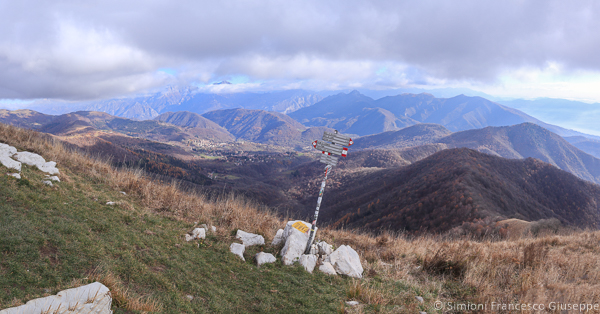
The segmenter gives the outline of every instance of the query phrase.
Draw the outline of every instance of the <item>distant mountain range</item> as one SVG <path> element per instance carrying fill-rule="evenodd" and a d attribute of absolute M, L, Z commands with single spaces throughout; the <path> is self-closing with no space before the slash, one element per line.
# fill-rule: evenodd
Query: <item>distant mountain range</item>
<path fill-rule="evenodd" d="M 288 113 L 316 103 L 324 98 L 321 94 L 302 90 L 291 90 L 260 93 L 245 92 L 216 94 L 199 92 L 197 88 L 189 87 L 182 88 L 170 87 L 164 91 L 144 96 L 121 98 L 75 103 L 47 100 L 30 104 L 29 108 L 43 113 L 55 115 L 78 111 L 99 111 L 126 118 L 137 120 L 145 120 L 152 119 L 163 113 L 175 111 L 187 111 L 202 114 L 206 112 L 215 110 L 236 108 L 257 109 L 284 113 Z"/>
<path fill-rule="evenodd" d="M 600 186 L 582 180 L 551 165 L 532 158 L 521 160 L 511 160 L 485 154 L 465 148 L 445 150 L 405 167 L 400 167 L 355 173 L 346 177 L 341 184 L 330 188 L 322 206 L 328 210 L 322 212 L 319 218 L 334 225 L 361 228 L 376 232 L 386 229 L 403 230 L 413 233 L 428 231 L 443 232 L 466 223 L 487 218 L 516 218 L 528 221 L 551 218 L 556 218 L 568 225 L 596 228 L 600 227 Z"/>
<path fill-rule="evenodd" d="M 426 144 L 444 144 L 436 146 L 438 149 L 466 147 L 485 153 L 511 159 L 536 158 L 572 173 L 583 179 L 600 184 L 600 159 L 593 156 L 579 149 L 563 138 L 533 123 L 523 123 L 518 125 L 503 127 L 488 127 L 481 129 L 476 129 L 453 133 L 439 125 L 431 124 L 420 124 L 396 131 L 389 131 L 356 139 L 352 149 L 399 149 Z M 584 143 L 594 141 L 583 138 Z"/>
<path fill-rule="evenodd" d="M 480 97 L 470 97 L 461 95 L 450 98 L 437 98 L 429 94 L 406 94 L 384 97 L 376 100 L 361 94 L 357 90 L 346 94 L 342 93 L 327 97 L 317 104 L 303 108 L 289 114 L 293 118 L 307 126 L 328 126 L 344 132 L 357 134 L 363 136 L 393 130 L 420 123 L 430 123 L 439 124 L 454 132 L 491 126 L 504 126 L 513 125 L 525 122 L 532 122 L 562 136 L 582 136 L 590 138 L 600 139 L 600 137 L 590 135 L 548 124 L 515 109 L 504 106 Z"/>

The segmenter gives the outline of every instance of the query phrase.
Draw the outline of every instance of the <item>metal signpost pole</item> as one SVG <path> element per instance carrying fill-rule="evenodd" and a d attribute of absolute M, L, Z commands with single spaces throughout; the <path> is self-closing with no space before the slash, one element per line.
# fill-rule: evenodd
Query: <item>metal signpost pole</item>
<path fill-rule="evenodd" d="M 322 182 L 317 203 L 317 205 L 311 227 L 309 237 L 305 251 L 305 254 L 310 254 L 311 246 L 314 239 L 315 229 L 316 223 L 318 219 L 319 211 L 322 199 L 322 197 L 326 183 L 328 174 L 332 167 L 331 165 L 327 165 L 325 168 L 325 176 Z"/>
<path fill-rule="evenodd" d="M 342 146 L 350 146 L 354 142 L 350 138 L 339 134 L 336 129 L 334 133 L 328 132 L 324 132 L 323 141 L 314 141 L 313 144 L 314 148 L 322 151 L 322 156 L 320 162 L 324 163 L 328 166 L 325 167 L 325 176 L 322 182 L 317 203 L 317 205 L 313 221 L 311 227 L 309 237 L 305 251 L 305 254 L 310 254 L 312 243 L 314 239 L 316 223 L 318 218 L 321 203 L 323 194 L 327 179 L 328 174 L 337 163 L 339 156 L 346 157 L 348 149 Z"/>

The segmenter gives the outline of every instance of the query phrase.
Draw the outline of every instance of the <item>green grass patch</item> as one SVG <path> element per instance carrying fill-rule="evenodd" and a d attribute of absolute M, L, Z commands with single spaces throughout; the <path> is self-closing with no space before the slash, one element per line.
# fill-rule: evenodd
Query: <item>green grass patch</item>
<path fill-rule="evenodd" d="M 278 262 L 257 268 L 252 257 L 260 250 L 276 253 L 272 247 L 255 247 L 247 249 L 245 262 L 229 252 L 229 245 L 234 241 L 233 237 L 221 238 L 210 235 L 201 243 L 184 241 L 184 233 L 194 227 L 190 224 L 154 214 L 144 213 L 134 201 L 102 184 L 94 183 L 68 172 L 69 182 L 55 183 L 54 187 L 45 186 L 41 181 L 44 177 L 40 170 L 24 167 L 21 181 L 7 176 L 0 176 L 0 308 L 10 307 L 17 300 L 22 302 L 70 288 L 74 279 L 85 280 L 94 270 L 114 275 L 121 285 L 134 298 L 142 297 L 162 304 L 162 311 L 166 313 L 243 313 L 248 312 L 283 313 L 287 312 L 316 313 L 336 312 L 341 300 L 345 300 L 345 289 L 348 279 L 328 276 L 316 271 L 311 275 L 299 266 L 287 267 Z M 114 313 L 125 313 L 117 304 L 113 302 Z M 115 206 L 105 205 L 108 200 L 118 202 Z"/>

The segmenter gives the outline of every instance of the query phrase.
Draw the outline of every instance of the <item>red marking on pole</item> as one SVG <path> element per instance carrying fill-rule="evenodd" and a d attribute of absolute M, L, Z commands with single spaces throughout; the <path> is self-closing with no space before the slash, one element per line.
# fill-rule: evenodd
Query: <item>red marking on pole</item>
<path fill-rule="evenodd" d="M 347 148 L 343 148 L 343 150 L 341 154 L 342 157 L 347 157 L 348 148 L 347 150 Z"/>
<path fill-rule="evenodd" d="M 353 143 L 352 139 L 350 139 L 349 142 L 348 146 L 351 146 Z"/>

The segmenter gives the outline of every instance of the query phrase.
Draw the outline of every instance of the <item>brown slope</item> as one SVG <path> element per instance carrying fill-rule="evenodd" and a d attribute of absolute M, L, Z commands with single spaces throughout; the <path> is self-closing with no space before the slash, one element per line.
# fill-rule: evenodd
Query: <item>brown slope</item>
<path fill-rule="evenodd" d="M 583 179 L 598 183 L 600 183 L 600 160 L 578 149 L 556 134 L 533 123 L 525 123 L 517 125 L 504 127 L 489 127 L 481 129 L 458 132 L 443 138 L 438 141 L 451 147 L 466 147 L 486 153 L 514 159 L 533 157 L 549 163 L 563 170 L 570 172 Z"/>
<path fill-rule="evenodd" d="M 19 127 L 37 130 L 45 124 L 52 120 L 54 116 L 43 114 L 32 110 L 24 109 L 9 111 L 11 110 L 0 109 L 0 123 L 8 124 L 13 125 Z"/>
<path fill-rule="evenodd" d="M 352 150 L 371 149 L 395 149 L 421 145 L 434 143 L 441 138 L 453 133 L 443 126 L 436 124 L 417 124 L 395 131 L 389 131 L 377 134 L 361 137 L 354 140 L 354 144 L 351 146 Z"/>
<path fill-rule="evenodd" d="M 511 160 L 485 154 L 465 148 L 442 151 L 406 167 L 387 169 L 356 174 L 348 178 L 340 186 L 329 191 L 323 201 L 322 220 L 338 226 L 358 227 L 377 232 L 384 229 L 403 230 L 410 232 L 430 231 L 443 232 L 467 222 L 488 217 L 515 218 L 530 221 L 548 218 L 556 218 L 568 225 L 597 228 L 600 224 L 600 186 L 582 180 L 553 166 L 535 159 Z"/>
<path fill-rule="evenodd" d="M 301 141 L 302 132 L 306 130 L 304 126 L 286 115 L 280 113 L 261 110 L 237 109 L 226 109 L 213 111 L 203 114 L 204 117 L 215 122 L 226 129 L 237 138 L 260 143 L 284 145 L 286 146 L 295 145 L 299 145 Z"/>
<path fill-rule="evenodd" d="M 224 128 L 212 121 L 196 113 L 184 111 L 178 112 L 170 112 L 164 113 L 155 118 L 155 120 L 179 126 L 184 128 L 188 131 L 198 135 L 200 138 L 207 139 L 218 142 L 227 142 L 234 141 L 235 137 Z"/>

